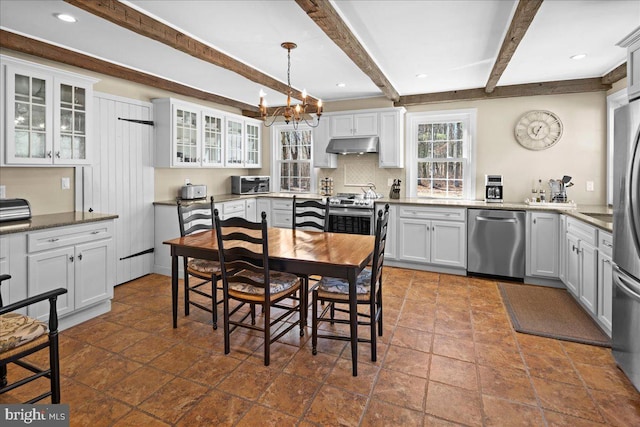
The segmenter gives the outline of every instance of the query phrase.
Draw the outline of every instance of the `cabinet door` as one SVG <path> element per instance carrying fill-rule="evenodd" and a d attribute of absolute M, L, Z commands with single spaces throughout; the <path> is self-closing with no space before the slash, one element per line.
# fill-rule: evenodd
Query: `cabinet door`
<path fill-rule="evenodd" d="M 174 166 L 186 167 L 193 166 L 199 166 L 201 162 L 201 156 L 199 140 L 200 119 L 200 115 L 198 111 L 179 104 L 174 104 L 172 108 L 173 116 L 174 154 Z"/>
<path fill-rule="evenodd" d="M 566 279 L 565 284 L 570 292 L 576 297 L 579 295 L 580 275 L 580 260 L 578 251 L 579 247 L 579 242 L 577 238 L 570 234 L 566 234 L 567 244 L 567 252 L 566 260 L 567 266 L 565 278 Z"/>
<path fill-rule="evenodd" d="M 273 209 L 271 213 L 271 226 L 275 227 L 284 228 L 292 228 L 292 210 L 277 210 Z"/>
<path fill-rule="evenodd" d="M 387 237 L 385 249 L 385 259 L 397 259 L 397 237 L 398 231 L 397 220 L 398 222 L 397 213 L 397 206 L 393 205 L 389 205 L 389 218 L 387 228 Z M 376 209 L 376 213 L 382 206 L 377 204 Z"/>
<path fill-rule="evenodd" d="M 565 238 L 566 232 L 566 216 L 561 214 L 560 219 L 560 230 L 559 237 L 560 235 L 559 244 L 559 276 L 560 280 L 564 283 L 566 282 L 566 276 L 567 264 L 566 260 L 567 254 L 567 239 Z"/>
<path fill-rule="evenodd" d="M 261 168 L 261 124 L 253 122 L 245 122 L 245 139 L 244 166 L 247 168 Z"/>
<path fill-rule="evenodd" d="M 242 167 L 244 160 L 243 156 L 244 148 L 244 135 L 243 130 L 244 124 L 242 120 L 227 117 L 225 122 L 226 126 L 226 140 L 225 161 L 225 165 L 231 167 Z"/>
<path fill-rule="evenodd" d="M 369 136 L 378 134 L 378 113 L 360 113 L 353 116 L 354 127 L 353 136 Z"/>
<path fill-rule="evenodd" d="M 346 137 L 353 136 L 354 132 L 354 117 L 351 113 L 347 115 L 338 115 L 330 116 L 330 131 L 331 137 Z"/>
<path fill-rule="evenodd" d="M 640 97 L 640 39 L 628 47 L 627 73 L 628 81 L 628 95 L 630 100 Z"/>
<path fill-rule="evenodd" d="M 51 113 L 53 106 L 53 79 L 45 73 L 34 70 L 6 65 L 6 109 L 5 114 L 6 136 L 6 164 L 51 164 L 53 153 L 53 126 Z"/>
<path fill-rule="evenodd" d="M 465 223 L 461 223 L 444 221 L 431 221 L 431 263 L 451 267 L 466 267 L 466 228 Z"/>
<path fill-rule="evenodd" d="M 76 246 L 75 275 L 75 308 L 79 309 L 90 305 L 113 297 L 114 269 L 115 264 L 113 243 L 113 239 L 107 239 L 89 243 Z"/>
<path fill-rule="evenodd" d="M 329 120 L 321 120 L 316 128 L 313 129 L 313 166 L 317 168 L 337 168 L 337 154 L 325 153 L 330 139 L 329 124 Z"/>
<path fill-rule="evenodd" d="M 379 167 L 404 168 L 404 150 L 403 125 L 401 121 L 402 115 L 400 112 L 386 112 L 380 113 L 379 154 Z"/>
<path fill-rule="evenodd" d="M 554 213 L 535 212 L 531 212 L 529 217 L 530 223 L 529 253 L 528 260 L 529 268 L 528 274 L 541 277 L 555 278 L 559 278 L 559 244 L 558 240 L 559 220 L 559 215 Z"/>
<path fill-rule="evenodd" d="M 213 112 L 204 111 L 202 114 L 203 131 L 202 140 L 202 154 L 201 152 L 202 166 L 208 167 L 224 166 L 223 131 L 224 119 L 222 115 L 213 113 Z"/>
<path fill-rule="evenodd" d="M 598 276 L 597 271 L 598 262 L 596 248 L 589 244 L 581 241 L 579 250 L 581 279 L 580 284 L 580 300 L 590 313 L 595 315 L 597 312 L 597 280 Z"/>
<path fill-rule="evenodd" d="M 262 212 L 266 213 L 267 224 L 271 227 L 271 200 L 264 198 L 258 198 L 256 201 L 256 221 L 261 221 Z"/>
<path fill-rule="evenodd" d="M 41 252 L 27 256 L 28 274 L 28 295 L 33 296 L 53 289 L 64 288 L 68 290 L 66 294 L 59 296 L 57 300 L 57 310 L 59 317 L 74 311 L 74 269 L 75 255 L 73 246 L 59 249 Z M 28 315 L 43 321 L 48 321 L 49 307 L 48 301 L 44 301 L 28 307 Z"/>
<path fill-rule="evenodd" d="M 54 94 L 55 115 L 54 120 L 53 162 L 60 164 L 80 164 L 87 163 L 90 158 L 90 144 L 88 143 L 89 127 L 91 116 L 90 106 L 93 98 L 91 85 L 82 85 L 70 80 L 56 78 Z"/>
<path fill-rule="evenodd" d="M 246 215 L 245 217 L 248 221 L 255 222 L 257 221 L 257 206 L 256 199 L 247 199 L 246 202 Z"/>
<path fill-rule="evenodd" d="M 404 261 L 429 262 L 431 258 L 430 249 L 431 222 L 427 221 L 404 218 L 400 218 L 399 222 L 398 249 L 399 258 Z"/>
<path fill-rule="evenodd" d="M 612 324 L 612 305 L 613 283 L 613 278 L 612 261 L 610 257 L 598 251 L 598 318 L 607 329 L 611 332 Z"/>

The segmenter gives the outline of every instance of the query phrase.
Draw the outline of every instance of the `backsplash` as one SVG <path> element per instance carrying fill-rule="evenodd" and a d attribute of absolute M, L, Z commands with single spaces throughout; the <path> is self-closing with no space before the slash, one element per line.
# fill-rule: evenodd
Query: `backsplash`
<path fill-rule="evenodd" d="M 362 192 L 360 186 L 371 182 L 375 184 L 377 192 L 382 194 L 384 197 L 388 197 L 391 186 L 388 184 L 389 180 L 399 179 L 403 181 L 401 185 L 401 197 L 405 197 L 405 188 L 404 184 L 405 174 L 405 170 L 400 168 L 380 168 L 378 154 L 349 155 L 339 155 L 337 159 L 337 169 L 321 169 L 319 173 L 319 179 L 326 178 L 333 178 L 334 184 L 334 193 L 345 193 Z"/>

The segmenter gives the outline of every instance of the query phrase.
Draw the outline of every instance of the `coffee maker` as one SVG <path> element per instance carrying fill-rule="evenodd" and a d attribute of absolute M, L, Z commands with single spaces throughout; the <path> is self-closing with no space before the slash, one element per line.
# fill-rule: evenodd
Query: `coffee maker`
<path fill-rule="evenodd" d="M 503 203 L 503 179 L 502 175 L 485 175 L 485 202 L 496 203 Z"/>

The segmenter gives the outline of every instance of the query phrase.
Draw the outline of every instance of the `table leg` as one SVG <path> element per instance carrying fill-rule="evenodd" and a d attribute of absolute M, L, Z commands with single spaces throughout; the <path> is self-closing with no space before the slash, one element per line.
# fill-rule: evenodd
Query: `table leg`
<path fill-rule="evenodd" d="M 178 256 L 173 254 L 172 255 L 172 279 L 171 284 L 172 306 L 173 324 L 173 328 L 177 328 L 177 322 L 178 300 Z"/>
<path fill-rule="evenodd" d="M 349 289 L 349 308 L 350 328 L 352 363 L 352 372 L 353 376 L 357 376 L 357 363 L 358 341 L 358 334 L 357 293 L 356 282 L 357 276 L 353 270 L 348 273 Z"/>

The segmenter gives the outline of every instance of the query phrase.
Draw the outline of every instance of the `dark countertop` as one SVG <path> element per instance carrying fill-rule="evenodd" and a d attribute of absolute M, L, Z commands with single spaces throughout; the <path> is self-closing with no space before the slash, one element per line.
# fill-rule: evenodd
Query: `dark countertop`
<path fill-rule="evenodd" d="M 415 198 L 407 198 L 391 199 L 387 197 L 376 199 L 376 203 L 405 204 L 424 206 L 492 209 L 538 211 L 560 212 L 612 233 L 612 223 L 586 215 L 590 214 L 612 214 L 612 209 L 606 206 L 598 205 L 558 206 L 553 203 L 534 204 L 520 203 L 488 203 L 484 201 L 466 200 L 450 200 Z M 264 193 L 260 194 L 237 195 L 229 194 L 214 195 L 214 201 L 220 203 L 229 201 L 256 198 L 290 198 L 295 194 L 298 198 L 313 199 L 320 199 L 325 197 L 319 194 L 299 193 Z M 176 200 L 156 201 L 154 205 L 176 206 Z M 187 204 L 207 202 L 209 198 L 182 202 Z"/>
<path fill-rule="evenodd" d="M 0 235 L 23 232 L 27 232 L 57 227 L 73 225 L 108 220 L 118 218 L 118 215 L 110 214 L 105 214 L 93 212 L 67 212 L 41 215 L 34 215 L 31 219 L 19 221 L 11 221 L 0 223 Z"/>

